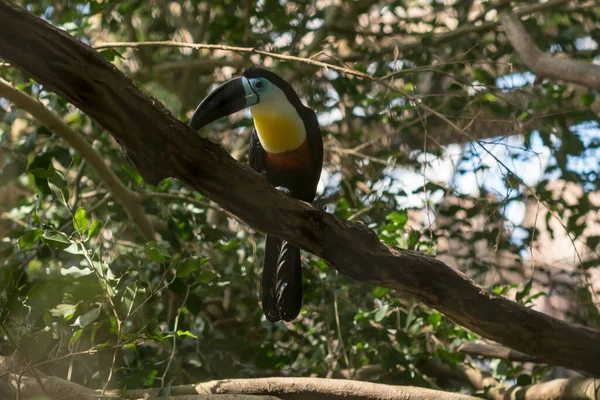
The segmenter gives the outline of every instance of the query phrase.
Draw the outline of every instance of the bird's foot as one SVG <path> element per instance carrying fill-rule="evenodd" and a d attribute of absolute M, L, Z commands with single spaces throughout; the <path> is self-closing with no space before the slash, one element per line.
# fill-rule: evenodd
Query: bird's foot
<path fill-rule="evenodd" d="M 327 204 L 325 203 L 320 202 L 317 202 L 313 203 L 313 205 L 318 208 L 322 209 L 322 210 L 327 212 Z"/>
<path fill-rule="evenodd" d="M 288 195 L 292 195 L 291 194 L 290 190 L 286 188 L 281 186 L 277 186 L 276 189 L 285 193 Z"/>

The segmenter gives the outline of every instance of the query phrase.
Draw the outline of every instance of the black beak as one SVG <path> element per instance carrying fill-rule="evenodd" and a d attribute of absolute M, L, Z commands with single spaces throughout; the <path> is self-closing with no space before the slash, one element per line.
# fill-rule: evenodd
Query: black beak
<path fill-rule="evenodd" d="M 239 77 L 230 80 L 218 87 L 205 98 L 196 109 L 190 121 L 189 125 L 196 131 L 216 120 L 232 114 L 245 108 L 247 108 L 259 102 L 259 97 L 251 88 L 250 83 L 246 77 Z"/>

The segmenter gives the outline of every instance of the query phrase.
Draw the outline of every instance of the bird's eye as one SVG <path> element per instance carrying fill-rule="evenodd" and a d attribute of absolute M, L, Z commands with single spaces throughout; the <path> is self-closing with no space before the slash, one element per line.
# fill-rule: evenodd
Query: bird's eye
<path fill-rule="evenodd" d="M 261 78 L 259 78 L 252 81 L 252 85 L 255 90 L 258 91 L 264 90 L 267 86 L 267 82 L 263 79 Z"/>

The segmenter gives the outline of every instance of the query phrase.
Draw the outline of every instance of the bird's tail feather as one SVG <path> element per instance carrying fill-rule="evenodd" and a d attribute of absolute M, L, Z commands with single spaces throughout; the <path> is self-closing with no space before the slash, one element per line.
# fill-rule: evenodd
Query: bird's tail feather
<path fill-rule="evenodd" d="M 274 322 L 281 320 L 290 321 L 296 318 L 300 311 L 302 304 L 302 289 L 301 266 L 300 249 L 281 239 L 267 235 L 265 247 L 265 259 L 262 280 L 261 294 L 263 311 L 269 321 Z"/>

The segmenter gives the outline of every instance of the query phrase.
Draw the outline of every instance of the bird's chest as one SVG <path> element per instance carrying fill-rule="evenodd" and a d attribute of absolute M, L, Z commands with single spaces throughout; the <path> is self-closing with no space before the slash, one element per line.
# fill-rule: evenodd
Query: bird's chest
<path fill-rule="evenodd" d="M 268 167 L 268 169 L 279 171 L 287 171 L 291 172 L 298 171 L 305 171 L 311 168 L 311 153 L 306 139 L 295 149 L 277 153 L 271 153 L 265 150 L 265 163 Z"/>
<path fill-rule="evenodd" d="M 304 123 L 294 108 L 288 105 L 284 106 L 273 106 L 268 108 L 264 105 L 260 108 L 258 104 L 252 111 L 252 114 L 257 134 L 262 146 L 268 153 L 275 154 L 279 154 L 290 153 L 297 150 L 301 151 L 301 146 L 306 140 L 306 131 Z M 283 154 L 280 158 L 286 158 Z"/>

